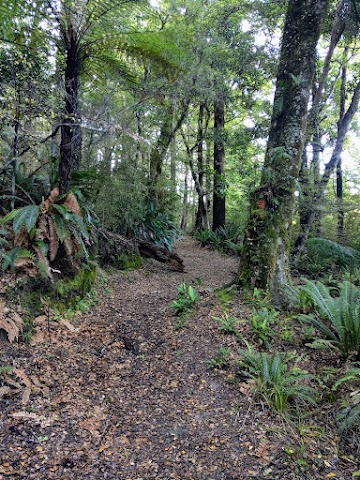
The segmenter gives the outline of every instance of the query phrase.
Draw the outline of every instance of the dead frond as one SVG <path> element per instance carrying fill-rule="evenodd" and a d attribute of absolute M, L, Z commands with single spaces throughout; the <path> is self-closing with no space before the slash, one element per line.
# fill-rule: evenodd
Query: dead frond
<path fill-rule="evenodd" d="M 81 217 L 82 217 L 81 210 L 77 199 L 74 193 L 72 192 L 70 192 L 67 196 L 65 201 L 64 204 L 67 208 L 70 211 L 76 214 Z"/>
<path fill-rule="evenodd" d="M 58 252 L 59 246 L 59 239 L 56 230 L 53 218 L 50 216 L 48 217 L 49 237 L 48 236 L 49 244 L 49 248 L 50 262 L 54 261 Z"/>
<path fill-rule="evenodd" d="M 8 312 L 3 302 L 0 302 L 0 329 L 4 330 L 7 334 L 9 342 L 11 343 L 18 340 L 19 336 L 23 329 L 24 323 L 22 319 L 16 312 L 11 312 L 13 313 Z"/>

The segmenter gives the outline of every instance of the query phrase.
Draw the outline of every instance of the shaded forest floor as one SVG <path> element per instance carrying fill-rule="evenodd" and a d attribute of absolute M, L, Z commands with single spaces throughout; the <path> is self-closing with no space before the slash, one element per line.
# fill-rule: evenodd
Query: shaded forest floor
<path fill-rule="evenodd" d="M 182 239 L 176 246 L 177 253 L 184 258 L 186 273 L 180 274 L 149 260 L 141 270 L 109 276 L 109 291 L 103 290 L 99 304 L 68 327 L 51 322 L 49 333 L 45 321 L 40 325 L 33 345 L 1 343 L 1 364 L 15 365 L 19 373 L 17 383 L 24 387 L 24 392 L 0 400 L 0 479 L 117 479 L 121 480 L 162 479 L 194 480 L 289 479 L 351 479 L 354 471 L 359 468 L 355 450 L 345 445 L 337 435 L 330 407 L 319 408 L 292 421 L 274 413 L 264 403 L 256 401 L 251 392 L 251 384 L 237 375 L 233 368 L 209 369 L 208 362 L 221 347 L 231 347 L 234 355 L 239 347 L 234 336 L 223 334 L 213 316 L 221 316 L 223 308 L 215 289 L 230 281 L 237 271 L 237 260 L 202 248 L 192 239 Z M 177 294 L 177 288 L 183 281 L 195 285 L 200 294 L 200 302 L 181 327 L 170 306 Z M 228 307 L 230 314 L 244 321 L 251 315 L 252 306 L 243 302 L 237 296 Z M 283 343 L 280 347 L 295 350 L 297 345 Z"/>

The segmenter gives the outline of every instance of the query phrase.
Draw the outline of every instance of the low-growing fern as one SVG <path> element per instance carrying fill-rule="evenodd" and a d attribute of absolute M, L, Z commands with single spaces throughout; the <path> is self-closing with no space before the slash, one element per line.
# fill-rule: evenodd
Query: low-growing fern
<path fill-rule="evenodd" d="M 360 288 L 347 281 L 341 282 L 335 296 L 333 296 L 330 289 L 320 282 L 312 282 L 308 281 L 302 288 L 311 301 L 313 306 L 314 314 L 300 315 L 298 317 L 300 321 L 311 325 L 320 331 L 323 338 L 332 346 L 336 348 L 346 357 L 354 355 L 356 359 L 360 359 Z"/>

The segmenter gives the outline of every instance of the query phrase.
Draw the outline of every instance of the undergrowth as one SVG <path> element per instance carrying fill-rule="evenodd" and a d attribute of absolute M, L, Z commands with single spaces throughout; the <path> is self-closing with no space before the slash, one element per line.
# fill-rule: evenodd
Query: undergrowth
<path fill-rule="evenodd" d="M 241 251 L 242 247 L 242 230 L 238 227 L 234 225 L 228 225 L 224 227 L 219 227 L 216 231 L 212 231 L 211 229 L 195 231 L 193 234 L 194 238 L 200 242 L 202 246 L 208 246 L 227 254 L 239 255 Z"/>

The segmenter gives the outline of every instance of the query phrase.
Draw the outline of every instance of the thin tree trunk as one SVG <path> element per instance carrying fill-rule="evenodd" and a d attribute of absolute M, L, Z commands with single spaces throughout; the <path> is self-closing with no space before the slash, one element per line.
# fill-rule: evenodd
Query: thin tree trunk
<path fill-rule="evenodd" d="M 250 216 L 247 227 L 241 259 L 238 283 L 242 286 L 264 288 L 268 289 L 275 304 L 284 307 L 289 305 L 287 287 L 290 283 L 289 263 L 290 227 L 294 215 L 295 192 L 301 164 L 306 126 L 308 100 L 315 70 L 316 56 L 316 47 L 319 39 L 321 22 L 327 6 L 327 0 L 290 0 L 286 16 L 272 117 L 260 187 L 251 195 Z"/>
<path fill-rule="evenodd" d="M 213 202 L 213 217 L 212 230 L 214 231 L 221 227 L 225 226 L 226 217 L 225 208 L 225 189 L 226 185 L 225 178 L 225 149 L 224 138 L 225 116 L 225 103 L 223 94 L 221 91 L 214 102 L 214 179 Z"/>
<path fill-rule="evenodd" d="M 181 229 L 186 232 L 188 223 L 188 179 L 187 179 L 189 171 L 187 163 L 185 166 L 184 191 L 183 200 L 183 206 L 181 224 Z"/>
<path fill-rule="evenodd" d="M 344 239 L 344 219 L 343 196 L 343 186 L 342 163 L 340 156 L 336 169 L 336 189 L 338 208 L 338 230 L 337 234 L 339 243 L 343 243 Z M 347 69 L 345 63 L 342 68 L 342 77 L 340 99 L 340 120 L 343 120 L 345 113 L 345 106 L 347 90 Z M 346 48 L 344 54 L 345 58 L 347 58 L 348 48 Z"/>
<path fill-rule="evenodd" d="M 198 230 L 206 228 L 208 223 L 207 214 L 208 216 L 207 207 L 206 192 L 204 189 L 204 132 L 204 122 L 205 104 L 201 103 L 199 107 L 198 127 L 197 138 L 197 162 L 198 180 L 199 188 L 197 189 L 198 193 L 198 206 L 196 215 L 195 226 L 195 230 Z"/>
<path fill-rule="evenodd" d="M 180 115 L 174 126 L 173 125 L 173 105 L 169 104 L 165 111 L 164 116 L 165 117 L 160 131 L 160 134 L 155 144 L 150 153 L 150 170 L 148 190 L 148 201 L 157 202 L 157 194 L 156 189 L 158 180 L 162 172 L 163 161 L 173 138 L 182 125 L 187 115 L 189 106 L 189 101 L 183 104 Z"/>
<path fill-rule="evenodd" d="M 65 82 L 65 116 L 61 128 L 60 160 L 59 173 L 60 177 L 59 188 L 60 194 L 64 194 L 70 190 L 70 177 L 73 170 L 79 168 L 81 160 L 82 134 L 80 123 L 79 106 L 80 70 L 79 46 L 76 39 L 70 34 L 74 32 L 69 24 L 69 37 L 66 50 L 66 63 L 64 80 Z"/>
<path fill-rule="evenodd" d="M 326 189 L 331 176 L 334 172 L 341 159 L 345 139 L 354 116 L 358 109 L 360 98 L 360 81 L 359 81 L 354 91 L 350 105 L 345 113 L 340 111 L 341 118 L 340 116 L 338 123 L 336 143 L 330 159 L 326 165 L 322 176 L 318 184 L 309 209 L 307 222 L 303 226 L 303 235 L 300 243 L 296 244 L 296 250 L 293 259 L 295 265 L 297 265 L 314 221 L 318 218 L 320 209 L 322 205 Z"/>
<path fill-rule="evenodd" d="M 15 207 L 16 184 L 17 165 L 17 161 L 19 152 L 19 132 L 20 124 L 18 118 L 16 118 L 14 126 L 14 136 L 12 144 L 12 159 L 11 163 L 12 169 L 11 194 L 12 195 L 11 200 L 11 209 L 13 210 Z M 15 116 L 18 117 L 18 114 Z"/>
<path fill-rule="evenodd" d="M 176 180 L 176 132 L 172 137 L 170 146 L 171 144 L 170 150 L 171 148 L 170 163 L 170 170 L 171 188 L 173 193 L 176 194 L 177 181 Z M 174 101 L 173 106 L 173 112 L 172 129 L 174 130 L 175 126 L 176 114 L 176 104 Z"/>
<path fill-rule="evenodd" d="M 325 103 L 323 99 L 326 80 L 330 70 L 331 62 L 335 49 L 339 42 L 344 32 L 346 24 L 346 20 L 350 7 L 349 0 L 341 0 L 336 11 L 332 26 L 329 48 L 328 48 L 318 85 L 314 90 L 312 105 L 308 116 L 309 118 L 306 131 L 304 150 L 312 139 L 313 155 L 311 171 L 302 170 L 300 176 L 302 183 L 306 184 L 302 175 L 313 173 L 313 190 L 310 192 L 310 178 L 306 180 L 308 190 L 302 189 L 300 193 L 299 203 L 300 217 L 300 231 L 295 243 L 294 249 L 292 253 L 292 261 L 294 266 L 297 266 L 301 255 L 303 253 L 308 236 L 311 228 L 316 221 L 318 233 L 316 234 L 320 235 L 321 221 L 321 210 L 311 211 L 316 208 L 313 202 L 314 194 L 320 181 L 319 174 L 319 155 L 321 139 L 319 131 L 319 115 Z"/>
<path fill-rule="evenodd" d="M 344 218 L 343 195 L 343 184 L 342 167 L 342 163 L 340 158 L 337 166 L 336 177 L 336 191 L 337 195 L 338 213 L 337 231 L 338 243 L 344 243 Z"/>

